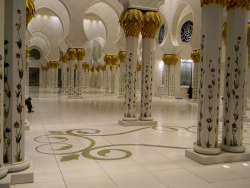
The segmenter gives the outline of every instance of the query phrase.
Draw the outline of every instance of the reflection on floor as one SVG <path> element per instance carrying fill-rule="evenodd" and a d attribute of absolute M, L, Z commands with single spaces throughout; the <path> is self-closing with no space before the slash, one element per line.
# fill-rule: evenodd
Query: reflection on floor
<path fill-rule="evenodd" d="M 27 115 L 30 123 L 30 131 L 26 131 L 26 157 L 33 161 L 35 180 L 34 184 L 15 185 L 14 188 L 51 188 L 61 188 L 65 187 L 72 188 L 111 188 L 115 187 L 128 188 L 147 188 L 170 187 L 186 188 L 239 187 L 250 187 L 250 162 L 245 162 L 204 166 L 184 157 L 185 148 L 192 148 L 196 138 L 196 126 L 197 104 L 190 104 L 184 100 L 170 100 L 153 98 L 153 118 L 158 121 L 158 126 L 150 127 L 144 126 L 138 127 L 123 127 L 116 122 L 123 117 L 123 100 L 112 97 L 102 97 L 102 92 L 93 90 L 87 92 L 84 99 L 67 99 L 54 92 L 49 92 L 45 90 L 31 89 L 30 93 L 35 112 Z M 250 123 L 244 123 L 244 143 L 248 150 L 250 149 Z M 139 116 L 139 99 L 137 106 Z"/>

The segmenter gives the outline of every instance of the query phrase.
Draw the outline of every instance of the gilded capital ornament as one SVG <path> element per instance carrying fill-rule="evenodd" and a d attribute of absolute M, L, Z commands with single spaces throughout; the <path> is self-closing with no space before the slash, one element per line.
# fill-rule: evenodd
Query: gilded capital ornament
<path fill-rule="evenodd" d="M 89 69 L 90 65 L 89 63 L 83 63 L 84 70 L 85 69 Z"/>
<path fill-rule="evenodd" d="M 104 61 L 106 65 L 110 65 L 111 63 L 111 56 L 107 55 L 105 56 L 104 57 Z"/>
<path fill-rule="evenodd" d="M 59 68 L 60 64 L 60 62 L 58 61 L 54 61 L 54 64 L 55 68 Z"/>
<path fill-rule="evenodd" d="M 126 56 L 126 52 L 124 51 L 120 51 L 118 54 L 118 55 L 120 62 L 121 63 L 125 63 Z"/>
<path fill-rule="evenodd" d="M 83 49 L 77 49 L 76 56 L 77 56 L 77 60 L 82 61 L 85 55 L 85 50 Z"/>
<path fill-rule="evenodd" d="M 235 9 L 244 9 L 249 11 L 249 9 L 250 1 L 248 0 L 225 0 L 225 5 L 227 9 L 227 11 L 229 11 Z"/>
<path fill-rule="evenodd" d="M 76 58 L 76 49 L 70 48 L 67 50 L 67 53 L 70 61 L 71 60 L 76 60 L 77 56 Z"/>
<path fill-rule="evenodd" d="M 165 54 L 162 58 L 163 61 L 165 65 L 176 65 L 178 61 L 178 56 L 174 54 Z"/>
<path fill-rule="evenodd" d="M 32 19 L 33 18 L 34 18 L 36 13 L 35 8 L 35 6 L 32 0 L 26 0 L 26 27 L 27 29 L 28 25 Z"/>
<path fill-rule="evenodd" d="M 92 72 L 94 72 L 95 68 L 93 67 L 91 67 L 90 70 Z"/>
<path fill-rule="evenodd" d="M 101 69 L 102 71 L 106 71 L 106 65 L 101 65 Z"/>
<path fill-rule="evenodd" d="M 199 63 L 200 61 L 200 50 L 193 50 L 191 53 L 191 57 L 194 63 Z"/>
<path fill-rule="evenodd" d="M 60 58 L 62 62 L 63 63 L 67 63 L 69 57 L 68 57 L 67 53 L 61 53 Z"/>
<path fill-rule="evenodd" d="M 76 63 L 74 66 L 74 67 L 77 71 L 78 66 Z"/>
<path fill-rule="evenodd" d="M 98 73 L 100 70 L 100 66 L 98 66 L 95 68 Z"/>
<path fill-rule="evenodd" d="M 141 64 L 140 66 L 139 61 L 137 61 L 137 72 L 141 71 Z"/>
<path fill-rule="evenodd" d="M 143 22 L 143 14 L 140 10 L 134 9 L 127 9 L 121 14 L 120 19 L 120 25 L 121 27 L 124 31 L 126 37 L 129 37 L 138 38 L 142 28 Z"/>
<path fill-rule="evenodd" d="M 29 48 L 26 44 L 25 48 L 26 52 L 26 62 L 25 60 L 26 69 L 28 67 L 28 63 L 27 59 L 29 58 Z"/>
<path fill-rule="evenodd" d="M 112 65 L 116 65 L 118 61 L 118 56 L 111 56 L 111 60 L 110 60 Z"/>
<path fill-rule="evenodd" d="M 225 5 L 225 1 L 227 0 L 200 0 L 201 4 L 201 8 L 202 7 L 209 5 L 220 5 L 224 7 Z"/>
<path fill-rule="evenodd" d="M 161 20 L 160 16 L 157 12 L 149 11 L 145 13 L 143 17 L 143 24 L 141 32 L 142 34 L 142 38 L 145 39 L 145 38 L 154 39 L 155 35 L 160 28 L 161 24 Z"/>

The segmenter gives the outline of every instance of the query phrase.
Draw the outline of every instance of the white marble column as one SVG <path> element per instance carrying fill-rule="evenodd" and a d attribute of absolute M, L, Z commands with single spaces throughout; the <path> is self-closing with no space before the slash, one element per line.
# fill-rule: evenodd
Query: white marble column
<path fill-rule="evenodd" d="M 106 70 L 106 65 L 101 65 L 102 75 L 102 87 L 100 88 L 105 89 L 106 87 L 106 74 L 105 76 Z"/>
<path fill-rule="evenodd" d="M 47 65 L 46 65 L 48 69 L 47 70 L 47 76 L 46 74 L 47 78 L 47 82 L 46 89 L 49 90 L 50 84 L 49 86 L 50 82 L 50 68 L 48 62 Z"/>
<path fill-rule="evenodd" d="M 111 56 L 106 55 L 104 58 L 104 60 L 106 64 L 105 80 L 106 84 L 105 85 L 105 94 L 108 95 L 111 93 L 111 69 L 110 71 L 111 67 Z"/>
<path fill-rule="evenodd" d="M 97 66 L 96 68 L 96 72 L 97 84 L 96 85 L 99 90 L 101 87 L 101 79 L 100 66 Z"/>
<path fill-rule="evenodd" d="M 95 70 L 94 72 L 95 68 L 93 67 L 91 67 L 90 70 L 90 87 L 93 88 L 95 87 Z"/>
<path fill-rule="evenodd" d="M 145 38 L 146 39 L 143 39 L 142 62 L 142 67 L 141 86 L 141 107 L 140 120 L 145 121 L 151 121 L 153 120 L 152 115 L 152 78 L 152 63 L 153 59 L 152 55 L 153 51 L 154 40 L 150 38 Z"/>
<path fill-rule="evenodd" d="M 3 108 L 4 100 L 4 59 L 5 59 L 4 52 L 4 17 L 4 8 L 5 10 L 4 0 L 0 0 L 0 36 L 3 36 L 1 37 L 0 38 L 0 78 L 0 179 L 4 177 L 7 173 L 8 171 L 6 167 L 4 165 L 4 161 L 3 156 L 4 158 L 3 152 L 3 148 L 5 143 L 3 135 L 4 135 L 3 122 L 4 116 L 3 111 L 4 113 L 4 106 Z"/>
<path fill-rule="evenodd" d="M 69 57 L 69 94 L 68 98 L 75 98 L 74 88 L 75 90 L 74 83 L 74 67 L 76 63 L 76 49 L 71 48 L 69 49 L 68 49 L 67 53 Z"/>
<path fill-rule="evenodd" d="M 90 82 L 89 77 L 89 70 L 90 64 L 89 63 L 85 63 L 85 68 L 84 72 L 85 76 L 85 89 L 88 89 L 89 87 Z"/>
<path fill-rule="evenodd" d="M 29 61 L 28 63 L 29 55 L 29 48 L 26 44 L 26 55 L 25 70 L 24 78 L 25 82 L 25 97 L 26 99 L 29 95 Z"/>
<path fill-rule="evenodd" d="M 62 53 L 60 56 L 62 63 L 62 73 L 61 71 L 62 77 L 62 90 L 61 95 L 66 95 L 67 93 L 67 65 L 68 57 L 67 53 Z"/>
<path fill-rule="evenodd" d="M 199 70 L 200 54 L 200 50 L 193 50 L 191 53 L 191 57 L 194 63 L 193 74 L 192 79 L 193 77 L 192 84 L 192 97 L 193 101 L 197 101 L 198 97 L 198 87 L 199 79 L 198 81 L 199 77 Z"/>
<path fill-rule="evenodd" d="M 175 98 L 176 87 L 175 83 L 176 83 L 175 79 L 176 73 L 176 65 L 178 61 L 178 56 L 174 54 L 165 54 L 162 59 L 164 61 L 165 67 L 164 83 L 164 87 L 163 98 L 168 98 L 172 99 Z"/>
<path fill-rule="evenodd" d="M 76 81 L 77 93 L 77 97 L 83 98 L 81 97 L 83 89 L 82 69 L 82 62 L 85 55 L 85 50 L 83 49 L 77 49 L 77 77 Z"/>
<path fill-rule="evenodd" d="M 115 95 L 116 91 L 116 70 L 117 72 L 116 68 L 118 60 L 118 56 L 111 56 L 111 62 L 112 66 L 111 75 L 111 95 Z"/>
<path fill-rule="evenodd" d="M 124 31 L 126 38 L 126 66 L 125 70 L 126 74 L 125 85 L 124 111 L 124 115 L 123 120 L 126 121 L 135 121 L 137 120 L 136 115 L 136 85 L 135 87 L 136 79 L 137 55 L 138 43 L 138 39 L 143 23 L 143 15 L 141 11 L 136 9 L 128 9 L 123 12 L 121 17 L 120 18 L 120 23 L 121 27 Z M 132 19 L 134 24 L 127 24 L 132 21 Z"/>
<path fill-rule="evenodd" d="M 164 85 L 162 97 L 160 98 L 168 98 L 169 94 L 169 67 L 168 56 L 166 53 L 164 56 L 163 54 L 162 60 L 164 63 L 164 72 L 163 85 Z"/>
<path fill-rule="evenodd" d="M 152 115 L 152 102 L 153 82 L 153 78 L 152 69 L 153 63 L 155 60 L 153 55 L 154 47 L 154 40 L 156 32 L 158 31 L 161 25 L 161 20 L 159 14 L 155 12 L 149 11 L 144 14 L 144 17 L 142 31 L 142 54 L 141 87 L 141 110 L 140 117 L 139 119 L 143 121 L 151 121 L 153 120 Z"/>
<path fill-rule="evenodd" d="M 25 102 L 25 82 L 24 78 L 25 62 L 25 24 L 26 0 L 9 0 L 5 2 L 5 23 L 4 27 L 5 51 L 5 65 L 9 66 L 4 66 L 5 78 L 7 78 L 5 81 L 4 88 L 5 92 L 4 97 L 4 116 L 3 133 L 4 137 L 3 140 L 4 148 L 3 150 L 4 162 L 9 172 L 15 172 L 23 170 L 30 166 L 30 161 L 26 159 L 25 152 L 25 138 L 24 125 L 23 127 L 25 121 L 24 116 L 25 112 L 24 108 Z"/>
<path fill-rule="evenodd" d="M 243 124 L 244 104 L 245 74 L 247 63 L 247 27 L 248 17 L 249 1 L 247 7 L 240 9 L 237 7 L 238 3 L 237 1 L 233 6 L 227 3 L 227 29 L 226 52 L 225 80 L 224 93 L 225 93 L 223 102 L 224 102 L 223 126 L 222 137 L 222 142 L 220 146 L 222 150 L 230 152 L 244 152 L 246 148 L 242 145 L 243 135 Z"/>
<path fill-rule="evenodd" d="M 166 64 L 168 63 L 164 61 L 165 59 L 163 58 L 164 64 L 165 65 L 164 68 L 164 85 L 162 98 L 167 98 L 169 95 L 169 64 Z"/>
<path fill-rule="evenodd" d="M 210 2 L 203 2 L 202 7 L 201 46 L 200 54 L 201 62 L 200 69 L 201 67 L 198 107 L 197 137 L 197 143 L 194 147 L 194 151 L 198 153 L 207 154 L 220 154 L 220 149 L 218 146 L 218 124 L 219 102 L 219 98 L 220 94 L 219 90 L 220 84 L 220 75 L 221 53 L 222 37 L 223 15 L 223 6 L 219 4 L 213 4 L 209 1 Z"/>
<path fill-rule="evenodd" d="M 123 99 L 125 94 L 125 89 L 124 91 L 125 87 L 125 62 L 126 52 L 122 51 L 121 52 L 120 51 L 118 55 L 120 62 L 120 68 L 119 83 L 119 94 L 118 98 L 121 99 Z"/>

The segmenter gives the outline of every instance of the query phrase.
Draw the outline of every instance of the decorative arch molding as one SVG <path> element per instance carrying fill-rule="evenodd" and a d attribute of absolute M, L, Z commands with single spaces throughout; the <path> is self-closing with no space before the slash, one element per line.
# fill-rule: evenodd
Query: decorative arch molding
<path fill-rule="evenodd" d="M 191 7 L 188 3 L 184 2 L 181 2 L 178 6 L 178 8 L 176 10 L 172 20 L 172 41 L 174 46 L 179 46 L 178 37 L 178 27 L 180 22 L 181 16 L 185 16 L 186 15 L 182 15 L 182 14 L 184 10 L 188 5 L 188 7 L 191 11 L 192 18 L 193 16 L 193 11 Z M 187 14 L 191 14 L 189 13 L 191 12 L 187 13 Z"/>
<path fill-rule="evenodd" d="M 36 31 L 31 33 L 32 37 L 30 40 L 34 37 L 38 36 L 42 38 L 44 40 L 45 40 L 46 43 L 48 47 L 48 52 L 45 54 L 43 54 L 46 59 L 47 57 L 48 56 L 51 49 L 51 38 L 50 40 L 49 36 L 45 35 L 47 34 L 41 31 Z M 29 46 L 32 46 L 32 42 L 31 45 Z"/>
<path fill-rule="evenodd" d="M 70 30 L 70 22 L 71 24 L 70 14 L 68 8 L 62 0 L 53 0 L 53 5 L 51 2 L 44 0 L 36 0 L 35 3 L 36 10 L 38 10 L 44 8 L 48 9 L 56 15 L 59 19 L 60 20 L 63 27 L 63 38 L 65 38 L 68 34 Z M 68 13 L 66 14 L 62 14 L 66 12 Z"/>
<path fill-rule="evenodd" d="M 103 23 L 105 30 L 105 38 L 101 36 L 97 36 L 90 38 L 86 33 L 86 31 L 84 27 L 84 22 L 83 24 L 83 28 L 85 35 L 88 39 L 89 41 L 92 40 L 96 41 L 97 42 L 101 45 L 102 49 L 104 47 L 107 41 L 107 26 L 105 22 L 102 17 L 94 12 L 90 11 L 91 12 L 86 13 L 83 18 L 83 20 L 84 20 L 86 16 L 91 15 L 92 15 L 98 18 Z"/>

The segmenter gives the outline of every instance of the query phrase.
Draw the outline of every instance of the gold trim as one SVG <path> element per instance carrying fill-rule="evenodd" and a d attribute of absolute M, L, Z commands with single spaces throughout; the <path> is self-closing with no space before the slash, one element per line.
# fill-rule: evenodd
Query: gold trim
<path fill-rule="evenodd" d="M 69 57 L 68 57 L 67 53 L 61 53 L 60 58 L 62 62 L 63 63 L 67 63 Z"/>
<path fill-rule="evenodd" d="M 104 57 L 104 61 L 106 65 L 110 65 L 111 63 L 111 56 L 107 55 Z"/>
<path fill-rule="evenodd" d="M 191 53 L 191 57 L 194 63 L 199 63 L 200 61 L 200 50 L 193 50 Z"/>
<path fill-rule="evenodd" d="M 145 38 L 154 39 L 155 35 L 160 28 L 161 24 L 161 19 L 159 14 L 155 12 L 151 11 L 149 11 L 145 13 L 143 19 L 143 26 L 141 32 L 142 34 L 142 38 L 145 39 Z"/>
<path fill-rule="evenodd" d="M 77 49 L 76 53 L 77 59 L 77 60 L 82 61 L 85 56 L 85 50 L 83 49 Z"/>
<path fill-rule="evenodd" d="M 126 52 L 125 51 L 121 51 L 118 53 L 118 57 L 120 61 L 120 63 L 125 63 L 126 56 Z"/>
<path fill-rule="evenodd" d="M 178 61 L 178 56 L 174 54 L 165 54 L 162 58 L 163 61 L 165 65 L 176 65 Z"/>
<path fill-rule="evenodd" d="M 225 5 L 227 9 L 227 11 L 233 10 L 236 9 L 244 9 L 249 11 L 249 9 L 250 1 L 248 0 L 225 0 Z"/>
<path fill-rule="evenodd" d="M 124 31 L 126 37 L 129 37 L 138 38 L 142 28 L 143 22 L 143 14 L 140 10 L 134 9 L 128 9 L 124 11 L 123 12 L 120 17 L 120 25 L 121 27 Z"/>
<path fill-rule="evenodd" d="M 118 61 L 118 56 L 111 56 L 111 60 L 110 60 L 112 65 L 116 65 Z"/>
<path fill-rule="evenodd" d="M 225 5 L 225 1 L 227 0 L 200 0 L 201 6 L 202 7 L 209 5 L 220 5 L 224 7 Z"/>
<path fill-rule="evenodd" d="M 67 53 L 70 61 L 71 60 L 76 60 L 77 56 L 76 58 L 76 49 L 70 48 L 67 50 Z"/>
<path fill-rule="evenodd" d="M 95 68 L 98 73 L 100 70 L 100 66 L 98 66 Z"/>
<path fill-rule="evenodd" d="M 32 19 L 33 18 L 34 18 L 36 13 L 35 6 L 33 2 L 34 1 L 28 0 L 26 0 L 26 30 L 29 24 Z"/>
<path fill-rule="evenodd" d="M 106 71 L 106 65 L 101 65 L 101 69 L 102 71 Z"/>

